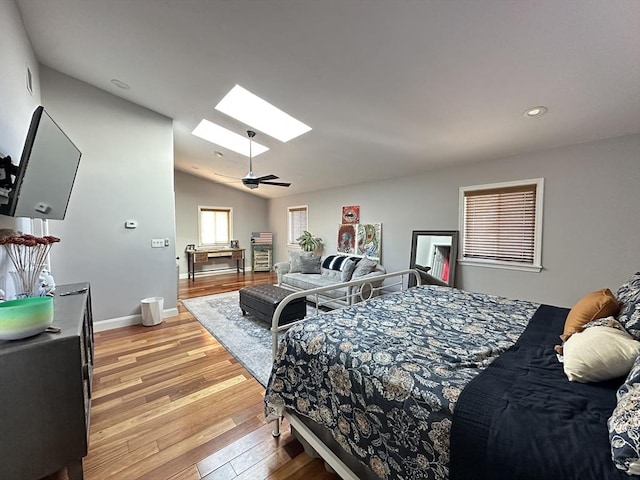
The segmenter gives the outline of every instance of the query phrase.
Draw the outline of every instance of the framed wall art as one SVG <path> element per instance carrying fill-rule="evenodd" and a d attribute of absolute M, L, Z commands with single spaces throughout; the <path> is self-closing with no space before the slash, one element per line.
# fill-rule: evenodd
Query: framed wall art
<path fill-rule="evenodd" d="M 356 254 L 372 258 L 376 258 L 379 259 L 381 254 L 381 223 L 375 223 L 371 224 L 357 224 L 356 241 Z"/>
<path fill-rule="evenodd" d="M 356 225 L 350 224 L 340 224 L 338 232 L 337 251 L 341 253 L 351 254 L 355 254 L 356 250 Z"/>
<path fill-rule="evenodd" d="M 342 206 L 342 224 L 358 224 L 360 217 L 360 206 L 356 205 L 350 206 Z"/>

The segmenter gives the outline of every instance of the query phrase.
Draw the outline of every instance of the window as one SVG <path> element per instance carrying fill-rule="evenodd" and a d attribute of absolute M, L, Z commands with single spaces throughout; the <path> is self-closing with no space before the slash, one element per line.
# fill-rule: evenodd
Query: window
<path fill-rule="evenodd" d="M 543 200 L 543 178 L 520 181 L 467 187 L 460 188 L 460 217 L 462 237 L 462 250 L 461 263 L 537 271 L 541 271 L 541 244 Z"/>
<path fill-rule="evenodd" d="M 199 206 L 199 245 L 216 245 L 229 246 L 232 234 L 231 230 L 232 220 L 232 209 L 227 207 L 209 207 Z"/>
<path fill-rule="evenodd" d="M 308 206 L 298 206 L 294 207 L 288 207 L 288 245 L 296 245 L 297 243 L 296 239 L 300 237 L 304 231 L 308 229 Z"/>

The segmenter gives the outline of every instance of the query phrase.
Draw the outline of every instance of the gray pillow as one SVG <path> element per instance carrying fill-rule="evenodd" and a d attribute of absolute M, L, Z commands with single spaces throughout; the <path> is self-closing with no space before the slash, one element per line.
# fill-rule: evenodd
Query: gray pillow
<path fill-rule="evenodd" d="M 296 273 L 301 272 L 301 266 L 300 257 L 311 257 L 313 252 L 299 251 L 301 252 L 295 251 L 290 251 L 289 254 L 290 266 L 289 273 Z"/>
<path fill-rule="evenodd" d="M 368 274 L 374 271 L 378 263 L 374 261 L 367 258 L 363 258 L 363 259 L 359 261 L 352 275 L 351 279 L 354 280 L 358 278 Z"/>
<path fill-rule="evenodd" d="M 321 269 L 321 257 L 311 257 L 301 256 L 300 259 L 301 268 L 300 269 L 302 274 L 320 274 L 321 272 L 320 267 Z"/>
<path fill-rule="evenodd" d="M 353 272 L 356 266 L 356 262 L 352 259 L 347 259 L 349 260 L 344 261 L 342 266 L 341 277 L 341 281 L 344 282 L 350 281 L 352 277 Z"/>

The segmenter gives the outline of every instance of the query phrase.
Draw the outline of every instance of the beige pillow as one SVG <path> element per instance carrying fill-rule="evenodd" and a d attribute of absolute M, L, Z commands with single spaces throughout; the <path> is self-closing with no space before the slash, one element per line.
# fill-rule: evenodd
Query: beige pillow
<path fill-rule="evenodd" d="M 612 292 L 607 288 L 587 294 L 579 300 L 570 311 L 565 322 L 564 330 L 561 338 L 564 340 L 573 333 L 581 331 L 583 326 L 593 320 L 607 317 L 618 314 L 619 308 L 618 302 Z"/>
<path fill-rule="evenodd" d="M 564 371 L 570 381 L 576 381 L 582 383 L 597 382 L 620 377 L 627 375 L 640 351 L 640 342 L 635 340 L 626 332 L 615 328 L 604 326 L 593 326 L 573 335 L 564 344 L 564 353 L 563 357 Z"/>

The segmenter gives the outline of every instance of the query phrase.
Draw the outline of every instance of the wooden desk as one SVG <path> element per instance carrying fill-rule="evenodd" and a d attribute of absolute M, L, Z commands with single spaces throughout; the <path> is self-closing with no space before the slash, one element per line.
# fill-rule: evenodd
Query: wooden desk
<path fill-rule="evenodd" d="M 238 274 L 241 267 L 243 275 L 245 274 L 245 249 L 237 248 L 213 248 L 209 249 L 185 250 L 187 255 L 188 273 L 188 279 L 195 281 L 195 263 L 206 263 L 212 258 L 229 257 L 236 262 L 236 269 Z"/>

